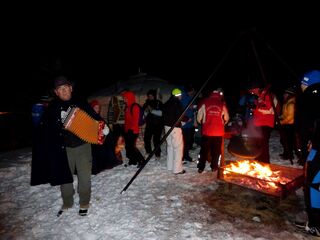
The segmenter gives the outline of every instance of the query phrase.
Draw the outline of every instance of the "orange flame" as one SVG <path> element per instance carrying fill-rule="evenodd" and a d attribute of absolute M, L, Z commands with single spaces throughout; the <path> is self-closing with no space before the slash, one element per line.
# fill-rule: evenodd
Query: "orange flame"
<path fill-rule="evenodd" d="M 263 184 L 267 184 L 265 186 L 261 186 L 259 187 L 274 188 L 278 188 L 277 184 L 275 183 L 285 184 L 292 180 L 289 179 L 284 177 L 280 177 L 280 171 L 272 171 L 268 165 L 263 165 L 255 161 L 243 160 L 242 161 L 238 161 L 234 163 L 232 163 L 227 167 L 225 169 L 226 172 L 223 174 L 228 174 L 228 172 L 232 172 L 237 173 L 244 175 L 250 176 L 256 178 L 267 181 Z"/>

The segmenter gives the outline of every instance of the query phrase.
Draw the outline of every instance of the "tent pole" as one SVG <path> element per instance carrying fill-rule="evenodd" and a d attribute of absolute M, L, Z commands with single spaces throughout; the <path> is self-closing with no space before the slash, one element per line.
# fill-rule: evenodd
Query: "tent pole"
<path fill-rule="evenodd" d="M 260 60 L 257 52 L 256 49 L 253 39 L 251 39 L 251 45 L 256 59 L 258 64 L 259 68 L 263 81 L 266 86 L 268 85 L 268 83 L 265 76 L 261 63 L 261 61 Z"/>
<path fill-rule="evenodd" d="M 267 87 L 268 85 L 268 83 L 265 76 L 260 60 L 258 56 L 258 54 L 256 50 L 255 45 L 253 40 L 251 40 L 251 43 L 256 59 L 257 60 L 260 71 L 261 74 L 264 82 Z M 268 90 L 267 89 L 267 94 L 268 94 L 271 101 L 272 107 L 274 111 L 275 116 L 275 120 L 278 125 L 280 126 L 280 120 L 277 112 L 274 103 L 271 92 Z"/>
<path fill-rule="evenodd" d="M 296 80 L 299 81 L 299 77 L 298 76 L 289 66 L 283 59 L 267 42 L 261 35 L 262 34 L 257 34 L 257 32 L 254 33 L 256 33 L 255 35 L 259 37 L 261 40 L 262 41 L 264 42 L 267 47 L 274 55 L 287 69 Z"/>

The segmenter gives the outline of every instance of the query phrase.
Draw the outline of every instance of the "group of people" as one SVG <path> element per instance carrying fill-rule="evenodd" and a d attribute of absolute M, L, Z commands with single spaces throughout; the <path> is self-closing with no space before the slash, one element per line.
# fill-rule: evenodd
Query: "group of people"
<path fill-rule="evenodd" d="M 269 142 L 272 130 L 275 126 L 279 112 L 280 104 L 276 97 L 270 90 L 270 86 L 261 86 L 260 87 L 258 83 L 254 83 L 253 86 L 248 89 L 247 93 L 242 96 L 239 101 L 239 107 L 238 111 L 242 117 L 242 122 L 243 126 L 241 129 L 241 134 L 242 134 L 249 138 L 255 139 L 254 147 L 252 147 L 252 152 L 250 157 L 254 157 L 257 161 L 266 163 L 270 163 Z"/>
<path fill-rule="evenodd" d="M 73 85 L 67 78 L 60 76 L 54 80 L 54 91 L 56 98 L 47 108 L 36 131 L 33 148 L 31 180 L 31 185 L 45 184 L 60 185 L 62 200 L 62 206 L 58 213 L 58 217 L 72 207 L 75 190 L 73 184 L 73 175 L 76 174 L 78 179 L 79 207 L 79 215 L 83 216 L 87 215 L 90 203 L 91 193 L 91 174 L 96 174 L 105 169 L 122 164 L 122 159 L 114 152 L 118 136 L 113 136 L 113 132 L 106 123 L 100 133 L 105 139 L 103 145 L 89 144 L 74 133 L 64 129 L 62 120 L 70 107 L 78 107 L 85 111 L 89 116 L 97 121 L 104 121 L 100 115 L 100 104 L 96 101 L 91 102 L 81 101 L 73 95 Z M 193 105 L 189 104 L 195 93 L 194 88 L 190 87 L 183 90 L 179 88 L 174 88 L 168 101 L 162 103 L 157 97 L 157 91 L 151 88 L 147 93 L 147 100 L 142 107 L 145 117 L 144 147 L 147 154 L 154 152 L 156 159 L 160 159 L 161 153 L 160 143 L 162 135 L 166 133 L 167 151 L 167 169 L 175 174 L 184 174 L 183 161 L 193 161 L 189 154 L 193 144 L 195 126 L 200 123 L 202 130 L 200 156 L 197 166 L 199 174 L 203 172 L 208 160 L 212 171 L 217 171 L 221 154 L 221 147 L 225 126 L 229 120 L 229 112 L 221 89 L 216 89 Z M 260 129 L 262 138 L 261 153 L 256 159 L 269 164 L 269 140 L 271 131 L 275 125 L 276 114 L 279 114 L 279 122 L 283 127 L 281 134 L 281 142 L 285 149 L 281 156 L 285 159 L 292 159 L 295 146 L 300 152 L 300 161 L 305 162 L 307 170 L 305 192 L 307 211 L 309 215 L 308 229 L 319 230 L 319 211 L 320 207 L 319 184 L 320 180 L 319 153 L 319 111 L 315 105 L 319 95 L 320 71 L 313 71 L 304 75 L 301 84 L 302 94 L 296 99 L 291 96 L 295 93 L 290 89 L 286 91 L 282 111 L 279 111 L 278 103 L 274 95 L 266 88 L 252 88 L 249 93 L 255 96 L 252 100 L 254 106 L 246 115 L 248 122 L 252 122 L 254 126 Z M 136 102 L 134 93 L 128 90 L 121 93 L 125 103 L 123 133 L 127 157 L 130 165 L 144 165 L 145 158 L 136 145 L 140 129 L 139 125 L 140 107 Z M 299 143 L 295 144 L 295 132 L 299 137 Z"/>
<path fill-rule="evenodd" d="M 282 105 L 276 99 L 272 93 L 268 92 L 268 88 L 251 88 L 248 93 L 240 101 L 241 105 L 246 107 L 241 111 L 246 123 L 246 127 L 251 124 L 256 128 L 258 127 L 261 135 L 261 152 L 255 159 L 262 162 L 270 163 L 269 156 L 269 145 L 270 131 L 274 128 L 276 123 L 280 133 L 280 142 L 283 148 L 283 153 L 279 154 L 282 159 L 290 160 L 293 165 L 294 153 L 297 156 L 299 165 L 304 166 L 305 177 L 304 194 L 306 207 L 306 211 L 308 215 L 308 223 L 297 223 L 297 226 L 302 228 L 312 235 L 320 236 L 320 156 L 319 152 L 320 138 L 320 109 L 317 105 L 320 101 L 320 71 L 316 70 L 312 70 L 304 74 L 300 82 L 300 90 L 293 87 L 289 87 L 284 91 Z"/>
<path fill-rule="evenodd" d="M 31 182 L 32 186 L 48 183 L 53 186 L 59 185 L 61 191 L 62 205 L 57 215 L 59 216 L 74 206 L 74 195 L 76 191 L 73 183 L 75 174 L 78 179 L 78 184 L 77 191 L 79 194 L 79 216 L 86 216 L 89 210 L 91 195 L 91 174 L 97 174 L 106 169 L 112 168 L 123 163 L 122 154 L 116 151 L 119 140 L 124 138 L 126 152 L 126 156 L 129 160 L 129 165 L 136 165 L 140 166 L 144 163 L 145 159 L 135 144 L 140 130 L 139 124 L 140 108 L 136 102 L 134 92 L 125 90 L 121 94 L 125 102 L 124 117 L 125 121 L 119 134 L 108 127 L 108 125 L 100 115 L 101 107 L 99 103 L 95 100 L 89 103 L 73 94 L 73 85 L 71 81 L 62 75 L 54 79 L 53 90 L 55 97 L 46 108 L 37 127 L 35 127 L 32 159 Z M 155 153 L 156 158 L 160 159 L 161 149 L 159 145 L 163 129 L 168 122 L 168 118 L 163 116 L 163 112 L 168 116 L 166 111 L 172 106 L 169 104 L 163 104 L 157 97 L 156 90 L 150 89 L 147 94 L 147 100 L 143 107 L 146 117 L 146 125 L 144 138 L 146 154 L 152 153 L 152 140 L 154 149 L 158 146 Z M 103 138 L 102 144 L 91 144 L 78 133 L 87 131 L 89 130 L 81 125 L 89 124 L 80 118 L 74 120 L 77 130 L 70 131 L 64 124 L 70 109 L 79 108 L 95 121 L 103 124 L 104 128 L 99 130 L 98 138 Z M 177 168 L 176 153 L 171 159 L 172 163 L 167 168 L 177 174 L 183 173 L 181 169 Z M 182 104 L 179 100 L 180 113 L 183 109 Z M 183 141 L 178 141 L 180 147 Z M 83 123 L 77 123 L 77 121 L 83 121 Z M 174 144 L 170 147 L 176 147 Z"/>
<path fill-rule="evenodd" d="M 199 103 L 191 104 L 195 91 L 193 87 L 189 85 L 184 92 L 178 88 L 174 88 L 170 98 L 163 106 L 163 111 L 164 129 L 167 136 L 166 140 L 167 144 L 167 169 L 176 174 L 183 174 L 186 172 L 183 168 L 183 162 L 193 162 L 193 160 L 188 153 L 192 148 L 194 141 L 195 126 L 199 123 L 202 127 L 202 131 L 200 157 L 197 164 L 198 172 L 203 173 L 207 161 L 210 162 L 211 170 L 217 172 L 221 151 L 222 138 L 224 135 L 224 127 L 229 120 L 229 114 L 223 94 L 222 90 L 215 90 L 208 96 L 203 97 Z"/>
<path fill-rule="evenodd" d="M 72 96 L 73 88 L 72 83 L 64 77 L 59 77 L 54 80 L 54 91 L 57 97 L 50 105 L 45 113 L 37 130 L 33 152 L 31 185 L 36 185 L 46 183 L 53 185 L 61 185 L 61 192 L 63 203 L 58 215 L 72 207 L 74 191 L 73 184 L 73 174 L 77 174 L 79 181 L 80 208 L 79 215 L 86 215 L 89 205 L 91 188 L 90 183 L 90 175 L 95 174 L 123 163 L 122 158 L 116 154 L 115 149 L 120 137 L 124 138 L 126 154 L 129 165 L 143 166 L 145 158 L 136 145 L 140 129 L 139 124 L 140 108 L 135 99 L 133 91 L 126 90 L 121 93 L 124 101 L 124 123 L 119 134 L 106 126 L 105 133 L 105 139 L 102 145 L 93 144 L 89 145 L 82 139 L 63 128 L 62 119 L 69 107 L 79 107 L 96 120 L 103 121 L 100 115 L 101 106 L 94 100 L 90 104 L 81 102 Z M 144 146 L 147 155 L 151 154 L 154 149 L 155 158 L 159 159 L 161 155 L 160 141 L 163 134 L 167 134 L 166 140 L 167 152 L 167 169 L 175 174 L 182 174 L 186 172 L 183 168 L 184 163 L 193 161 L 189 154 L 194 142 L 195 125 L 200 124 L 202 127 L 201 148 L 197 166 L 199 174 L 203 172 L 207 161 L 210 162 L 211 170 L 217 171 L 221 154 L 221 146 L 224 133 L 224 127 L 229 120 L 229 115 L 225 100 L 221 89 L 217 89 L 207 96 L 203 97 L 199 102 L 188 106 L 195 93 L 193 86 L 188 86 L 184 89 L 180 88 L 174 88 L 171 93 L 171 97 L 163 104 L 157 97 L 157 91 L 151 88 L 147 93 L 147 99 L 142 107 L 145 117 Z M 57 162 L 65 167 L 67 162 L 70 169 L 64 168 L 65 173 L 56 175 L 60 167 Z M 78 163 L 81 159 L 85 164 L 85 172 L 81 170 L 84 163 Z M 60 179 L 60 175 L 68 177 Z M 81 151 L 80 147 L 86 149 Z M 48 136 L 58 136 L 53 138 Z M 81 154 L 81 158 L 76 156 Z M 56 157 L 60 161 L 55 161 Z"/>

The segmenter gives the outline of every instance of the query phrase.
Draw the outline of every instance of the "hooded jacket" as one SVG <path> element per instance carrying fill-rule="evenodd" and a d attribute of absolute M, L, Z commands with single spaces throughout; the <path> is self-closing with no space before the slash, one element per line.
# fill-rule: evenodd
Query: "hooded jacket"
<path fill-rule="evenodd" d="M 140 110 L 138 106 L 134 106 L 132 107 L 133 104 L 136 103 L 134 93 L 130 91 L 126 91 L 120 94 L 123 96 L 125 103 L 126 101 L 126 106 L 124 116 L 125 120 L 124 127 L 125 134 L 126 133 L 130 130 L 132 130 L 134 134 L 139 134 L 139 112 Z"/>

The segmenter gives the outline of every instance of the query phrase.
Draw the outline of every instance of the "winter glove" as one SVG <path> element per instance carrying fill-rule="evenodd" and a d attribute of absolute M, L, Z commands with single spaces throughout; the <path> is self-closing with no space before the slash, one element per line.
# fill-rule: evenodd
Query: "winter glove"
<path fill-rule="evenodd" d="M 108 126 L 106 124 L 104 128 L 102 131 L 105 136 L 107 136 L 109 134 L 110 130 Z"/>
<path fill-rule="evenodd" d="M 62 110 L 61 113 L 61 119 L 65 119 L 67 115 L 67 112 Z"/>

